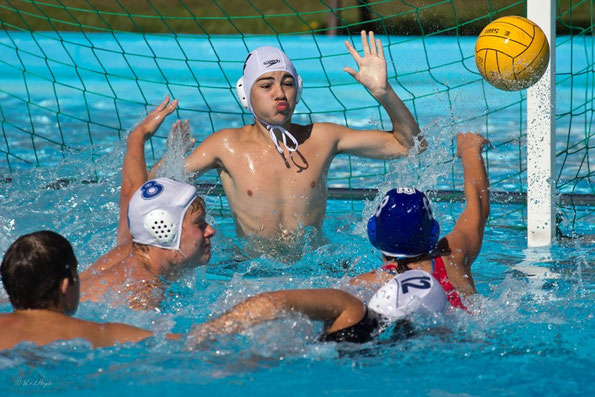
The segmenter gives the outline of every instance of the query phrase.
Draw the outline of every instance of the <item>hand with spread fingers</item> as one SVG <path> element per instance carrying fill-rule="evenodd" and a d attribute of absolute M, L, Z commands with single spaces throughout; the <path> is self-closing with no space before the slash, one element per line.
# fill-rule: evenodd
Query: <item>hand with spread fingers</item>
<path fill-rule="evenodd" d="M 345 41 L 345 45 L 357 64 L 359 70 L 357 71 L 350 67 L 345 67 L 344 71 L 348 73 L 364 86 L 376 97 L 384 94 L 388 86 L 387 79 L 387 69 L 382 44 L 379 39 L 375 39 L 374 32 L 369 32 L 369 38 L 365 31 L 361 31 L 361 38 L 364 56 L 365 57 L 361 57 L 358 51 L 354 48 L 350 42 Z"/>
<path fill-rule="evenodd" d="M 133 133 L 137 131 L 141 131 L 145 135 L 145 139 L 150 138 L 157 130 L 169 114 L 173 113 L 176 108 L 178 104 L 178 100 L 171 101 L 168 94 L 163 101 L 145 117 L 145 119 L 134 129 Z"/>

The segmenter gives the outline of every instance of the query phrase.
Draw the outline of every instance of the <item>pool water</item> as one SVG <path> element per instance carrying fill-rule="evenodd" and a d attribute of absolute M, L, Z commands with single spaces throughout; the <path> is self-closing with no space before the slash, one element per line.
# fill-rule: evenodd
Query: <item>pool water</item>
<path fill-rule="evenodd" d="M 213 240 L 213 257 L 209 265 L 194 269 L 170 287 L 170 293 L 160 312 L 136 312 L 126 308 L 111 308 L 108 298 L 103 304 L 81 303 L 76 316 L 87 320 L 123 322 L 155 330 L 156 336 L 139 344 L 97 349 L 82 341 L 61 342 L 40 348 L 27 343 L 0 353 L 0 390 L 3 394 L 55 392 L 64 395 L 127 395 L 133 393 L 148 395 L 190 394 L 195 395 L 357 395 L 368 394 L 449 396 L 454 395 L 592 395 L 595 390 L 591 375 L 595 362 L 595 322 L 593 314 L 595 291 L 594 228 L 591 208 L 578 209 L 588 215 L 576 230 L 578 238 L 558 240 L 549 250 L 526 250 L 524 207 L 513 204 L 493 204 L 481 254 L 472 267 L 479 295 L 474 300 L 472 316 L 459 311 L 434 318 L 418 319 L 421 328 L 431 330 L 408 340 L 394 341 L 385 336 L 375 342 L 362 345 L 319 343 L 316 339 L 322 326 L 298 315 L 251 328 L 239 336 L 221 338 L 189 352 L 184 342 L 164 341 L 165 332 L 184 332 L 213 315 L 220 314 L 242 299 L 260 292 L 286 288 L 339 287 L 365 298 L 365 293 L 345 286 L 347 277 L 376 268 L 381 260 L 366 240 L 364 226 L 376 202 L 344 202 L 330 199 L 323 232 L 327 241 L 322 245 L 312 244 L 308 233 L 296 242 L 297 252 L 255 253 L 247 241 L 236 238 L 232 218 L 214 211 L 208 215 L 217 232 Z M 15 169 L 0 187 L 0 252 L 4 251 L 21 234 L 41 229 L 53 229 L 70 239 L 79 259 L 81 272 L 114 245 L 118 213 L 119 173 L 124 147 L 118 139 L 108 139 L 92 148 L 85 147 L 43 167 Z M 447 186 L 451 168 L 442 165 L 453 157 L 448 144 L 454 133 L 435 129 L 429 150 L 418 157 L 389 164 L 388 176 L 369 182 L 382 190 L 395 183 L 414 183 L 423 188 Z M 444 231 L 449 231 L 462 204 L 437 202 L 432 205 Z M 511 153 L 504 150 L 489 155 L 505 164 Z M 217 197 L 206 198 L 210 209 L 220 205 Z M 143 115 L 131 111 L 131 125 Z M 9 303 L 0 304 L 0 312 L 10 312 Z M 363 161 L 354 163 L 364 168 L 371 163 Z M 426 116 L 437 119 L 440 113 Z"/>
<path fill-rule="evenodd" d="M 187 351 L 183 342 L 163 341 L 165 332 L 185 332 L 196 323 L 220 313 L 247 296 L 272 289 L 344 286 L 345 277 L 376 268 L 380 260 L 363 235 L 364 218 L 355 212 L 328 216 L 323 229 L 329 243 L 308 251 L 298 261 L 264 255 L 248 260 L 237 254 L 244 243 L 235 237 L 230 217 L 210 217 L 218 233 L 213 240 L 213 258 L 208 266 L 197 268 L 171 287 L 171 294 L 161 312 L 136 312 L 103 304 L 83 303 L 76 316 L 97 321 L 118 321 L 156 330 L 157 336 L 143 343 L 94 350 L 83 341 L 62 342 L 41 348 L 28 344 L 0 353 L 1 389 L 7 392 L 40 392 L 41 388 L 67 395 L 86 390 L 94 395 L 121 394 L 121 390 L 133 390 L 150 395 L 175 393 L 272 395 L 282 391 L 284 395 L 388 393 L 410 395 L 585 395 L 594 389 L 589 375 L 595 353 L 593 309 L 595 286 L 593 241 L 587 238 L 557 242 L 549 252 L 527 252 L 521 216 L 507 215 L 507 225 L 488 226 L 482 253 L 472 267 L 479 294 L 472 317 L 461 312 L 434 319 L 428 327 L 444 326 L 449 332 L 396 342 L 386 339 L 359 346 L 316 342 L 321 326 L 297 315 L 256 327 L 237 337 L 224 337 L 195 351 Z M 117 178 L 104 178 L 93 184 L 74 183 L 57 190 L 46 187 L 70 167 L 78 167 L 82 175 L 94 173 L 92 166 L 67 161 L 55 168 L 17 172 L 12 183 L 3 184 L 0 245 L 3 250 L 20 234 L 42 228 L 54 229 L 71 239 L 83 270 L 112 246 L 115 239 L 118 190 Z M 460 204 L 435 203 L 436 213 L 446 231 L 453 225 L 448 213 L 460 211 Z M 121 147 L 95 165 L 105 171 L 117 171 Z M 493 205 L 494 216 L 510 213 L 511 205 Z M 16 383 L 42 379 L 46 384 L 24 386 Z M 3 312 L 11 311 L 7 303 L 0 306 Z M 329 208 L 341 204 L 330 201 Z"/>

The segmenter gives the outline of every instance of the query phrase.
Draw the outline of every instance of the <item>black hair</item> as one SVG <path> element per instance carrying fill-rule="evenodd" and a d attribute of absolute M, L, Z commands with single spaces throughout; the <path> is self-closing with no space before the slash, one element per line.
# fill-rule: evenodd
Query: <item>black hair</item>
<path fill-rule="evenodd" d="M 61 281 L 66 277 L 73 282 L 76 275 L 77 261 L 70 243 L 63 236 L 51 231 L 39 231 L 19 237 L 9 248 L 4 255 L 0 269 L 0 273 L 4 287 L 15 310 L 36 309 L 51 309 L 57 306 L 59 302 L 59 290 Z"/>
<path fill-rule="evenodd" d="M 402 273 L 410 269 L 409 264 L 417 262 L 424 260 L 431 259 L 441 256 L 450 254 L 451 250 L 449 246 L 447 238 L 443 238 L 438 241 L 435 249 L 430 252 L 419 255 L 415 257 L 407 258 L 399 258 L 383 255 L 386 260 L 397 263 L 397 273 Z"/>
<path fill-rule="evenodd" d="M 399 319 L 394 323 L 394 327 L 391 336 L 391 340 L 395 340 L 399 341 L 407 339 L 416 336 L 418 330 L 417 330 L 415 326 L 410 320 L 406 319 Z"/>

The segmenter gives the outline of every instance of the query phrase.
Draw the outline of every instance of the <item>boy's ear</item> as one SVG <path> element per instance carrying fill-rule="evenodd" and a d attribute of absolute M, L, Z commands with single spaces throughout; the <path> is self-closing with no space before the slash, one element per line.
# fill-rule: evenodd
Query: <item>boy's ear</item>
<path fill-rule="evenodd" d="M 67 293 L 69 285 L 70 285 L 70 281 L 68 278 L 64 278 L 60 283 L 60 291 L 62 295 L 65 295 Z"/>

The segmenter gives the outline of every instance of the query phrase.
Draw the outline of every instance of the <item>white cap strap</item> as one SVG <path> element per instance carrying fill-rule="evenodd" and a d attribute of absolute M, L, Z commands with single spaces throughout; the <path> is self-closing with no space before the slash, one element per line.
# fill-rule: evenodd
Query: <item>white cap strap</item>
<path fill-rule="evenodd" d="M 271 125 L 265 124 L 270 133 L 270 137 L 277 149 L 280 154 L 284 152 L 279 144 L 274 131 L 277 129 L 281 134 L 284 146 L 289 152 L 293 152 L 297 151 L 299 144 L 297 140 L 288 130 L 283 127 L 279 125 Z M 293 143 L 293 147 L 289 147 L 287 144 L 287 136 Z"/>

